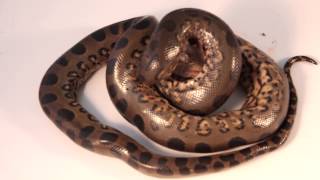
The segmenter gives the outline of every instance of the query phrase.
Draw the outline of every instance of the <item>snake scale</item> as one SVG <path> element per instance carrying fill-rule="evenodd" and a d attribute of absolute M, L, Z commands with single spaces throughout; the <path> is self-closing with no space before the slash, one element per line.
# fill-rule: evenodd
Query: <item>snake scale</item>
<path fill-rule="evenodd" d="M 154 17 L 149 16 L 133 18 L 107 26 L 96 31 L 86 37 L 61 56 L 47 71 L 42 80 L 39 93 L 40 103 L 45 114 L 68 136 L 76 143 L 94 152 L 120 158 L 136 169 L 155 176 L 177 176 L 195 174 L 219 170 L 239 164 L 259 155 L 275 150 L 285 142 L 293 125 L 297 104 L 297 96 L 290 74 L 290 68 L 295 62 L 304 61 L 317 64 L 315 61 L 305 56 L 297 56 L 289 59 L 282 70 L 270 57 L 245 40 L 233 34 L 232 30 L 219 18 L 207 12 L 196 9 L 187 8 L 174 11 L 168 14 L 158 23 Z M 153 141 L 175 150 L 202 153 L 219 152 L 212 155 L 203 155 L 199 157 L 179 157 L 161 156 L 150 151 L 131 138 L 116 129 L 103 124 L 79 104 L 77 99 L 78 91 L 91 76 L 106 63 L 107 65 L 106 80 L 109 94 L 114 104 L 123 117 Z M 224 103 L 239 82 L 247 94 L 245 102 L 239 110 L 211 113 Z"/>

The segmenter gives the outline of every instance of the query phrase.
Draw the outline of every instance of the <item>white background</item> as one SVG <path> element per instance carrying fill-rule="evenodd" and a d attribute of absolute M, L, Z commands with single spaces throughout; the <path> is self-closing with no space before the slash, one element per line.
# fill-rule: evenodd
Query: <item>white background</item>
<path fill-rule="evenodd" d="M 308 55 L 316 59 L 320 60 L 320 1 L 296 0 L 285 1 L 273 0 L 260 1 L 256 0 L 210 0 L 206 1 L 150 0 L 115 1 L 99 0 L 82 1 L 78 0 L 0 0 L 0 80 L 1 84 L 0 99 L 0 179 L 47 180 L 92 179 L 96 180 L 115 179 L 157 179 L 145 175 L 133 169 L 122 161 L 115 158 L 98 155 L 81 148 L 68 139 L 43 113 L 38 102 L 38 90 L 41 78 L 47 69 L 60 55 L 85 36 L 100 27 L 129 18 L 142 15 L 150 14 L 160 18 L 172 10 L 184 7 L 194 7 L 204 9 L 217 15 L 227 22 L 236 33 L 247 39 L 270 55 L 282 66 L 288 57 L 300 54 Z M 319 171 L 320 155 L 320 122 L 319 117 L 320 87 L 319 83 L 320 73 L 320 66 L 315 66 L 305 63 L 295 64 L 293 71 L 293 77 L 299 96 L 299 103 L 297 116 L 292 135 L 287 143 L 277 151 L 270 153 L 228 170 L 189 178 L 194 180 L 217 179 L 273 179 L 277 178 L 296 179 L 320 179 Z M 102 121 L 130 135 L 153 150 L 164 154 L 165 150 L 154 144 L 139 133 L 121 117 L 111 103 L 105 92 L 104 67 L 85 86 L 82 101 L 85 107 Z M 260 34 L 265 33 L 266 37 Z"/>

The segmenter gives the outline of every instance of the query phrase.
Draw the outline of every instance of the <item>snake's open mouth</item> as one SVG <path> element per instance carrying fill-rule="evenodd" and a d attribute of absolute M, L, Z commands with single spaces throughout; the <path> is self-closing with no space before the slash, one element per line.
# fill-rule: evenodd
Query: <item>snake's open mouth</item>
<path fill-rule="evenodd" d="M 190 36 L 184 44 L 185 48 L 182 48 L 186 50 L 180 54 L 179 59 L 179 63 L 170 77 L 178 81 L 186 81 L 194 78 L 200 73 L 205 62 L 203 56 L 204 58 L 203 52 L 203 48 L 199 40 L 196 36 Z"/>

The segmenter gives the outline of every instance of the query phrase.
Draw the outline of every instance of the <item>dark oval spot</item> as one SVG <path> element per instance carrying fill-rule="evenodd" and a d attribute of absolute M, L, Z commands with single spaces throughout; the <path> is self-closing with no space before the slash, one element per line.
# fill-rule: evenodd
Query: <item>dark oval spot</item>
<path fill-rule="evenodd" d="M 162 167 L 156 171 L 158 172 L 156 173 L 167 176 L 173 175 L 173 171 L 168 167 Z"/>
<path fill-rule="evenodd" d="M 56 95 L 52 93 L 47 93 L 49 94 L 46 94 L 40 98 L 42 99 L 40 100 L 42 104 L 47 104 L 53 102 L 57 100 L 57 96 Z"/>
<path fill-rule="evenodd" d="M 264 148 L 268 146 L 268 142 L 262 142 L 258 144 L 259 147 Z"/>
<path fill-rule="evenodd" d="M 246 148 L 239 151 L 239 152 L 245 156 L 246 156 L 246 157 L 251 155 L 251 149 L 250 148 Z"/>
<path fill-rule="evenodd" d="M 87 126 L 83 128 L 81 128 L 79 135 L 80 138 L 86 138 L 93 132 L 95 128 L 92 126 Z"/>
<path fill-rule="evenodd" d="M 198 165 L 195 165 L 194 169 L 195 173 L 202 173 L 206 171 L 207 171 L 207 167 L 206 166 L 201 164 L 196 164 Z"/>
<path fill-rule="evenodd" d="M 197 17 L 198 15 L 198 13 L 194 12 L 189 12 L 188 15 L 192 17 Z"/>
<path fill-rule="evenodd" d="M 101 29 L 91 34 L 91 37 L 97 41 L 103 41 L 104 40 L 106 36 L 105 37 L 105 33 L 103 29 Z"/>
<path fill-rule="evenodd" d="M 75 140 L 75 135 L 74 131 L 73 131 L 69 129 L 66 131 L 66 132 L 67 135 L 70 139 Z"/>
<path fill-rule="evenodd" d="M 58 64 L 62 66 L 67 66 L 68 64 L 68 62 L 66 58 L 62 56 L 63 57 L 60 57 L 57 61 Z"/>
<path fill-rule="evenodd" d="M 117 93 L 116 88 L 114 85 L 109 85 L 108 87 L 108 91 L 111 98 L 114 98 L 115 97 Z"/>
<path fill-rule="evenodd" d="M 217 170 L 224 168 L 224 164 L 222 162 L 218 161 L 217 161 L 213 164 L 213 168 Z"/>
<path fill-rule="evenodd" d="M 115 34 L 114 35 L 118 34 L 119 30 L 118 24 L 117 23 L 110 26 L 110 30 L 111 34 Z"/>
<path fill-rule="evenodd" d="M 165 20 L 167 21 L 163 22 L 162 26 L 169 32 L 171 32 L 175 30 L 176 26 L 175 22 L 172 20 Z"/>
<path fill-rule="evenodd" d="M 129 19 L 131 20 L 127 20 L 127 21 L 123 23 L 123 29 L 124 31 L 128 29 L 131 25 L 133 21 L 133 19 Z"/>
<path fill-rule="evenodd" d="M 71 48 L 71 52 L 78 55 L 84 54 L 86 51 L 86 49 L 84 45 L 80 43 L 77 44 Z"/>
<path fill-rule="evenodd" d="M 129 153 L 133 153 L 138 149 L 136 145 L 134 143 L 128 142 L 126 146 L 127 149 Z"/>
<path fill-rule="evenodd" d="M 49 109 L 47 107 L 43 107 L 42 106 L 43 110 L 48 117 L 50 114 L 51 114 Z"/>
<path fill-rule="evenodd" d="M 133 26 L 133 28 L 141 30 L 147 28 L 150 24 L 150 20 L 146 18 L 144 18 L 144 19 L 140 21 Z"/>
<path fill-rule="evenodd" d="M 271 138 L 271 139 L 274 144 L 279 144 L 280 143 L 282 139 L 278 136 L 276 136 L 276 135 Z"/>
<path fill-rule="evenodd" d="M 86 139 L 84 139 L 81 143 L 82 146 L 87 149 L 91 150 L 93 147 L 92 143 L 88 140 Z"/>
<path fill-rule="evenodd" d="M 125 113 L 125 112 L 127 109 L 128 105 L 125 99 L 121 99 L 117 101 L 115 105 L 116 105 L 116 107 L 121 113 Z"/>
<path fill-rule="evenodd" d="M 58 79 L 57 75 L 53 73 L 47 73 L 44 77 L 42 81 L 41 85 L 53 85 L 57 83 Z"/>
<path fill-rule="evenodd" d="M 204 157 L 199 157 L 198 159 L 201 165 L 202 164 L 210 164 L 212 160 L 213 159 L 209 156 L 202 156 Z"/>
<path fill-rule="evenodd" d="M 169 148 L 177 150 L 182 151 L 185 149 L 185 143 L 181 140 L 178 138 L 171 138 L 167 143 L 167 145 Z"/>
<path fill-rule="evenodd" d="M 104 132 L 100 137 L 100 142 L 103 143 L 107 143 L 105 144 L 109 143 L 112 143 L 116 141 L 118 137 L 118 135 L 114 133 L 110 132 Z"/>
<path fill-rule="evenodd" d="M 284 121 L 281 126 L 281 128 L 286 129 L 284 130 L 289 130 L 292 126 L 292 124 L 290 122 L 286 121 Z"/>
<path fill-rule="evenodd" d="M 222 161 L 233 161 L 234 159 L 234 154 L 228 154 L 226 155 L 221 155 L 220 158 Z"/>
<path fill-rule="evenodd" d="M 209 145 L 204 143 L 198 143 L 195 147 L 195 152 L 202 153 L 207 153 L 212 151 Z"/>
<path fill-rule="evenodd" d="M 63 108 L 62 108 L 58 110 L 57 113 L 58 117 L 68 121 L 72 121 L 75 117 L 75 114 L 71 111 L 67 109 Z"/>
<path fill-rule="evenodd" d="M 181 175 L 189 175 L 190 173 L 190 172 L 189 168 L 185 167 L 183 167 L 179 169 L 179 171 Z"/>
<path fill-rule="evenodd" d="M 230 45 L 232 47 L 237 47 L 238 46 L 237 41 L 234 36 L 234 34 L 230 31 L 228 31 L 226 36 L 226 40 L 229 46 Z"/>
<path fill-rule="evenodd" d="M 152 154 L 148 152 L 142 152 L 140 155 L 139 161 L 144 164 L 148 163 L 151 159 L 152 158 Z"/>
<path fill-rule="evenodd" d="M 176 158 L 175 161 L 175 165 L 179 167 L 186 166 L 188 159 L 186 158 Z"/>
<path fill-rule="evenodd" d="M 162 157 L 158 159 L 158 164 L 161 166 L 163 166 L 167 163 L 168 159 L 164 157 Z"/>
<path fill-rule="evenodd" d="M 144 130 L 144 123 L 143 118 L 139 115 L 135 115 L 132 121 L 132 122 L 142 133 Z"/>
<path fill-rule="evenodd" d="M 235 137 L 231 139 L 228 144 L 230 148 L 238 147 L 239 146 L 246 145 L 247 143 L 248 142 L 244 139 L 240 137 Z"/>
<path fill-rule="evenodd" d="M 240 162 L 236 160 L 232 160 L 234 161 L 230 161 L 230 166 L 234 166 L 240 164 Z"/>
<path fill-rule="evenodd" d="M 125 47 L 128 43 L 128 39 L 125 37 L 123 37 L 116 43 L 115 48 L 116 49 L 121 49 Z"/>
<path fill-rule="evenodd" d="M 112 58 L 108 60 L 107 63 L 107 74 L 110 75 L 113 73 L 116 61 L 116 59 L 114 58 Z"/>

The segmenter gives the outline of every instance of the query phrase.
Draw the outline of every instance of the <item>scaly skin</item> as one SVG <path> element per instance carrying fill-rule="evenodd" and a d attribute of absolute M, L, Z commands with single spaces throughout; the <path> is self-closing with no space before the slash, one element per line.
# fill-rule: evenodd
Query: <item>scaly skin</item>
<path fill-rule="evenodd" d="M 148 83 L 144 83 L 142 77 L 138 75 L 139 65 L 139 60 L 148 43 L 146 36 L 153 33 L 156 23 L 152 17 L 138 17 L 105 27 L 87 36 L 59 58 L 47 71 L 41 83 L 39 94 L 40 103 L 47 116 L 65 133 L 76 143 L 90 150 L 101 154 L 118 157 L 139 170 L 154 176 L 181 176 L 215 171 L 236 165 L 264 153 L 269 152 L 281 146 L 287 139 L 293 124 L 297 105 L 297 95 L 290 76 L 290 66 L 297 61 L 305 61 L 316 64 L 314 60 L 304 56 L 297 56 L 288 60 L 283 71 L 269 57 L 249 43 L 239 37 L 235 37 L 239 42 L 238 46 L 242 56 L 243 66 L 241 74 L 241 83 L 248 93 L 246 101 L 240 110 L 201 116 L 189 114 L 173 106 L 160 96 L 159 92 L 150 87 Z M 92 74 L 105 64 L 107 61 L 107 80 L 109 93 L 117 108 L 126 119 L 135 125 L 145 134 L 158 142 L 171 148 L 188 151 L 207 152 L 222 150 L 248 144 L 249 146 L 243 149 L 207 156 L 187 158 L 161 156 L 153 153 L 128 136 L 111 127 L 102 124 L 97 120 L 78 103 L 77 96 L 79 89 L 88 79 Z M 198 134 L 209 132 L 208 127 L 212 129 L 210 134 L 206 136 Z M 145 116 L 144 112 L 153 113 L 153 116 Z M 174 120 L 166 119 L 166 115 L 173 116 Z M 184 131 L 178 130 L 185 127 L 189 127 Z M 128 41 L 124 42 L 124 36 Z"/>

